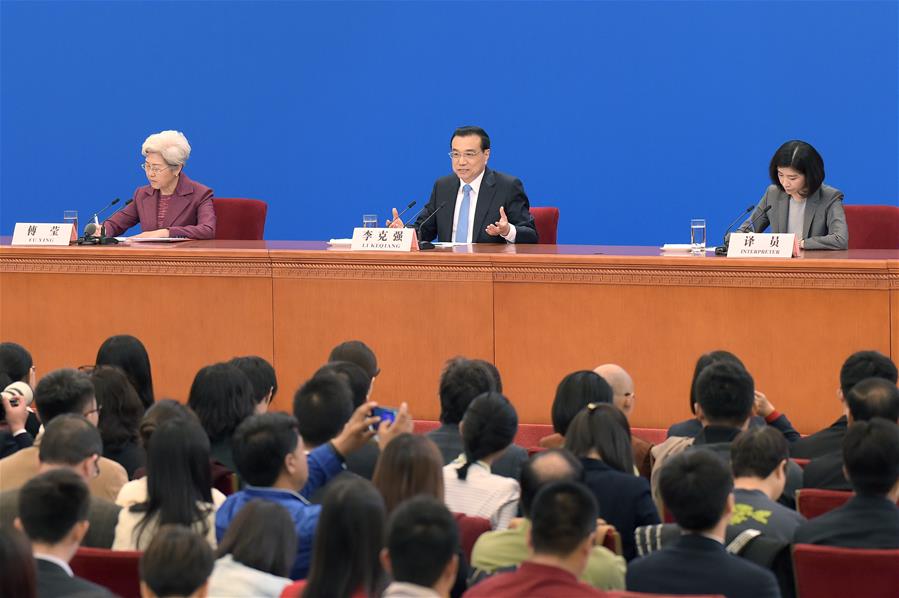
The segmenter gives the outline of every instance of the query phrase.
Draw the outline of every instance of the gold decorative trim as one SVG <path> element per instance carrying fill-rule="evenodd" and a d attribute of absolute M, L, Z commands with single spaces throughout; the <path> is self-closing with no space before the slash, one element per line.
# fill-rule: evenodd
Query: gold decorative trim
<path fill-rule="evenodd" d="M 257 261 L 238 258 L 209 259 L 207 255 L 199 260 L 186 256 L 182 259 L 135 258 L 131 256 L 117 256 L 113 258 L 87 258 L 83 259 L 33 256 L 21 257 L 8 255 L 0 257 L 0 272 L 7 273 L 103 274 L 136 275 L 193 276 L 256 277 L 271 277 L 271 266 L 267 259 Z"/>
<path fill-rule="evenodd" d="M 492 267 L 488 264 L 478 265 L 460 265 L 441 263 L 418 264 L 410 263 L 395 264 L 389 263 L 305 262 L 280 262 L 272 262 L 272 275 L 276 278 L 377 280 L 455 281 L 493 282 Z"/>

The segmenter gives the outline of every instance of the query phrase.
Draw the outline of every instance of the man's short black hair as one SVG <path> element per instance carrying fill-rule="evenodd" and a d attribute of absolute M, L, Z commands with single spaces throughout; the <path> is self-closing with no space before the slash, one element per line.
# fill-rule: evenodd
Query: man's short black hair
<path fill-rule="evenodd" d="M 12 382 L 19 381 L 28 381 L 30 370 L 33 365 L 33 360 L 31 354 L 23 346 L 13 342 L 4 342 L 0 344 L 0 372 L 6 373 Z"/>
<path fill-rule="evenodd" d="M 23 486 L 19 495 L 19 518 L 26 534 L 32 541 L 53 545 L 60 543 L 78 522 L 87 520 L 90 501 L 90 495 L 87 485 L 79 475 L 69 469 L 61 468 L 48 471 L 34 477 Z"/>
<path fill-rule="evenodd" d="M 189 392 L 188 405 L 197 415 L 202 426 L 212 443 L 226 440 L 231 437 L 238 425 L 247 417 L 255 413 L 254 389 L 248 378 L 241 369 L 229 363 L 218 363 L 201 368 L 195 376 Z"/>
<path fill-rule="evenodd" d="M 215 560 L 213 552 L 206 539 L 187 527 L 171 524 L 160 526 L 147 548 L 141 556 L 139 566 L 140 578 L 158 598 L 192 595 L 207 581 L 212 572 Z"/>
<path fill-rule="evenodd" d="M 592 492 L 579 482 L 563 481 L 549 483 L 539 490 L 533 501 L 531 512 L 531 541 L 535 555 L 545 554 L 563 557 L 570 555 L 596 528 L 598 509 L 597 501 Z"/>
<path fill-rule="evenodd" d="M 46 426 L 39 448 L 39 459 L 42 463 L 75 466 L 93 455 L 103 455 L 103 446 L 99 430 L 83 416 L 74 414 L 63 414 L 56 417 Z"/>
<path fill-rule="evenodd" d="M 328 359 L 329 362 L 336 361 L 348 361 L 356 364 L 364 369 L 371 379 L 378 376 L 380 372 L 375 354 L 370 347 L 360 340 L 350 340 L 337 345 L 331 352 Z"/>
<path fill-rule="evenodd" d="M 329 373 L 336 375 L 342 378 L 347 382 L 352 394 L 352 401 L 354 409 L 362 405 L 367 399 L 369 391 L 371 387 L 372 379 L 364 369 L 356 364 L 348 361 L 336 361 L 330 362 L 323 366 L 316 372 L 314 376 L 322 374 Z"/>
<path fill-rule="evenodd" d="M 253 388 L 254 399 L 257 404 L 262 402 L 268 395 L 270 391 L 272 400 L 276 394 L 278 389 L 278 385 L 275 371 L 272 365 L 268 361 L 261 357 L 257 356 L 234 357 L 229 363 L 235 366 L 239 369 L 247 376 Z"/>
<path fill-rule="evenodd" d="M 276 482 L 283 468 L 285 457 L 296 450 L 299 439 L 298 422 L 294 417 L 284 413 L 272 412 L 249 417 L 239 425 L 232 439 L 232 452 L 239 475 L 249 484 L 260 487 L 270 487 Z"/>
<path fill-rule="evenodd" d="M 432 587 L 437 581 L 448 563 L 456 553 L 459 540 L 459 532 L 454 518 L 443 502 L 429 496 L 419 495 L 400 504 L 391 515 L 388 522 L 387 547 L 395 580 L 427 587 Z"/>
<path fill-rule="evenodd" d="M 461 126 L 455 130 L 451 138 L 451 142 L 456 137 L 461 137 L 476 136 L 480 137 L 481 151 L 490 149 L 490 139 L 487 133 L 483 128 L 476 126 Z"/>
<path fill-rule="evenodd" d="M 899 427 L 896 423 L 876 416 L 869 421 L 856 422 L 849 426 L 843 442 L 843 461 L 853 488 L 858 494 L 882 496 L 887 494 L 899 480 Z"/>
<path fill-rule="evenodd" d="M 353 401 L 352 392 L 346 379 L 329 371 L 316 374 L 299 388 L 295 395 L 293 405 L 293 413 L 299 424 L 299 431 L 305 442 L 311 446 L 320 446 L 337 436 L 353 413 Z"/>
<path fill-rule="evenodd" d="M 494 376 L 490 370 L 477 360 L 471 360 L 460 357 L 448 360 L 440 377 L 439 392 L 441 407 L 440 422 L 447 424 L 457 424 L 462 421 L 464 414 L 472 400 L 482 394 L 489 392 L 498 392 Z"/>
<path fill-rule="evenodd" d="M 84 372 L 73 369 L 60 369 L 51 372 L 44 376 L 37 385 L 34 392 L 34 402 L 43 425 L 47 425 L 56 416 L 65 413 L 83 414 L 94 397 L 94 388 L 89 376 Z"/>
<path fill-rule="evenodd" d="M 771 160 L 769 167 L 769 175 L 773 184 L 783 191 L 783 187 L 779 180 L 777 168 L 790 167 L 805 176 L 806 182 L 806 196 L 811 196 L 819 189 L 825 178 L 824 162 L 819 153 L 808 143 L 798 140 L 788 141 L 778 148 Z"/>
<path fill-rule="evenodd" d="M 891 382 L 883 378 L 876 378 L 872 377 L 858 382 L 845 396 L 847 405 L 854 421 L 862 421 L 869 420 L 875 417 L 881 417 L 894 422 L 899 421 L 899 390 L 895 382 Z"/>
<path fill-rule="evenodd" d="M 659 473 L 659 489 L 664 505 L 682 529 L 692 532 L 704 532 L 712 529 L 719 523 L 726 509 L 728 499 L 733 489 L 733 479 L 728 467 L 723 459 L 706 449 L 698 448 L 677 454 L 665 463 Z"/>
<path fill-rule="evenodd" d="M 750 374 L 740 365 L 730 362 L 718 362 L 704 368 L 697 379 L 696 388 L 697 399 L 706 420 L 711 424 L 741 427 L 751 414 L 754 402 L 754 382 Z"/>
<path fill-rule="evenodd" d="M 783 461 L 789 457 L 789 446 L 782 433 L 773 427 L 764 426 L 745 430 L 737 436 L 731 445 L 731 466 L 734 478 L 745 477 L 767 478 Z"/>
<path fill-rule="evenodd" d="M 896 384 L 899 377 L 899 371 L 893 361 L 885 355 L 876 351 L 865 350 L 856 352 L 849 356 L 841 367 L 840 374 L 840 385 L 844 398 L 858 382 L 873 377 L 886 379 Z"/>
<path fill-rule="evenodd" d="M 550 449 L 535 453 L 522 467 L 520 477 L 520 485 L 521 491 L 520 502 L 522 513 L 526 518 L 530 516 L 531 508 L 534 498 L 541 488 L 552 482 L 570 480 L 580 480 L 583 472 L 583 466 L 569 451 L 561 449 Z"/>

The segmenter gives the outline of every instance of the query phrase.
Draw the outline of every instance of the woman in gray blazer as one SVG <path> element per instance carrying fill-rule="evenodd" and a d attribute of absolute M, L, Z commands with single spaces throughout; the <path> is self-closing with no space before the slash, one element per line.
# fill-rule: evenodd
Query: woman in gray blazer
<path fill-rule="evenodd" d="M 842 202 L 844 193 L 823 183 L 825 173 L 823 159 L 811 145 L 802 141 L 794 140 L 785 143 L 776 151 L 770 163 L 769 173 L 772 183 L 750 217 L 740 228 L 739 232 L 763 232 L 769 225 L 772 233 L 796 233 L 801 248 L 843 250 L 848 249 L 848 231 Z"/>

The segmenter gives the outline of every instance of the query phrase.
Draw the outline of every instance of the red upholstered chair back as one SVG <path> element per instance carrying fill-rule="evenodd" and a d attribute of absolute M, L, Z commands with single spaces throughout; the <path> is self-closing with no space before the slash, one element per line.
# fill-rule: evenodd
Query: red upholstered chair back
<path fill-rule="evenodd" d="M 138 551 L 116 551 L 103 549 L 80 547 L 76 553 L 70 564 L 75 575 L 103 586 L 123 598 L 140 598 L 139 561 L 142 553 Z"/>
<path fill-rule="evenodd" d="M 899 549 L 885 550 L 846 548 L 801 544 L 796 544 L 793 548 L 794 572 L 798 598 L 832 598 L 852 596 L 863 596 L 867 598 L 895 598 L 899 592 Z"/>
<path fill-rule="evenodd" d="M 485 518 L 470 516 L 459 513 L 453 513 L 459 529 L 461 547 L 469 563 L 470 562 L 472 550 L 475 543 L 481 534 L 492 530 L 491 524 L 489 520 Z"/>
<path fill-rule="evenodd" d="M 518 429 L 514 440 L 515 444 L 526 448 L 539 446 L 539 442 L 543 437 L 548 436 L 554 433 L 552 425 L 548 424 L 533 424 L 519 423 Z"/>
<path fill-rule="evenodd" d="M 267 204 L 263 201 L 252 199 L 228 198 L 213 198 L 214 209 L 216 214 L 216 230 L 215 239 L 232 240 L 262 240 L 264 231 L 267 211 Z"/>
<path fill-rule="evenodd" d="M 801 467 L 803 469 L 808 465 L 811 460 L 812 459 L 795 458 L 791 458 L 791 460 Z"/>
<path fill-rule="evenodd" d="M 899 249 L 899 207 L 884 205 L 844 205 L 849 235 L 849 249 Z"/>
<path fill-rule="evenodd" d="M 427 420 L 413 420 L 413 432 L 416 434 L 423 435 L 436 429 L 441 425 L 439 421 Z"/>
<path fill-rule="evenodd" d="M 667 430 L 663 428 L 631 428 L 631 434 L 653 445 L 660 444 L 666 440 L 667 436 Z"/>
<path fill-rule="evenodd" d="M 843 505 L 854 495 L 854 492 L 804 488 L 796 492 L 797 508 L 798 512 L 809 519 L 819 516 Z"/>
<path fill-rule="evenodd" d="M 555 207 L 530 207 L 529 210 L 535 221 L 539 244 L 557 244 L 557 231 L 559 216 L 559 209 Z"/>
<path fill-rule="evenodd" d="M 605 594 L 608 598 L 726 598 L 722 595 L 678 595 L 660 594 L 625 591 L 606 591 Z"/>

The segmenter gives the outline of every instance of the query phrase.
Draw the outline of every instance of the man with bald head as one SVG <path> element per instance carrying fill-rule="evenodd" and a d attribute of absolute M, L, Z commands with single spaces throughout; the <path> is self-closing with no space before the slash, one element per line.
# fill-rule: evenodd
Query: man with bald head
<path fill-rule="evenodd" d="M 633 379 L 626 370 L 617 364 L 607 363 L 594 368 L 594 372 L 603 378 L 611 387 L 613 391 L 613 404 L 629 419 L 635 405 L 635 389 Z M 649 478 L 652 470 L 651 457 L 652 444 L 632 434 L 631 439 L 635 465 L 643 477 Z"/>

